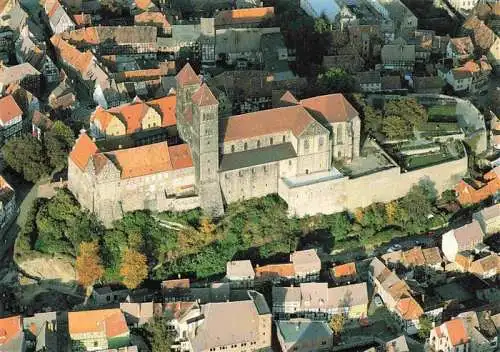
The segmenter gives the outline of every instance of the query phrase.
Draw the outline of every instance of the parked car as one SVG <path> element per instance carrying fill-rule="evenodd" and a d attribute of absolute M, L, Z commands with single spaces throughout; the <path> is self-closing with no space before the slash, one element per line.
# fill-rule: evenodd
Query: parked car
<path fill-rule="evenodd" d="M 389 253 L 401 250 L 402 248 L 402 246 L 398 244 L 394 244 L 390 246 L 387 251 Z"/>
<path fill-rule="evenodd" d="M 378 308 L 383 306 L 384 304 L 380 296 L 379 295 L 375 295 L 373 300 L 375 304 L 376 307 Z"/>

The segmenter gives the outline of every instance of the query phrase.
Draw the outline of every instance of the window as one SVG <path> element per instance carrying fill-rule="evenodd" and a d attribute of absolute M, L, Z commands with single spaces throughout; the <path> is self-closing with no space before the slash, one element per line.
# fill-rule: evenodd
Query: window
<path fill-rule="evenodd" d="M 291 165 L 292 167 L 292 161 L 290 159 L 288 163 L 290 167 Z"/>
<path fill-rule="evenodd" d="M 257 148 L 260 148 L 261 144 L 259 139 L 257 142 Z"/>
<path fill-rule="evenodd" d="M 324 145 L 324 137 L 320 137 L 318 143 L 320 148 L 321 147 Z"/>
<path fill-rule="evenodd" d="M 231 147 L 231 152 L 234 153 L 235 151 L 235 147 L 233 144 Z"/>
<path fill-rule="evenodd" d="M 273 145 L 273 137 L 270 137 L 270 145 Z"/>
<path fill-rule="evenodd" d="M 304 141 L 304 150 L 307 151 L 309 150 L 309 140 L 307 139 L 305 140 Z"/>
<path fill-rule="evenodd" d="M 287 142 L 286 141 L 286 137 L 284 134 L 282 138 L 283 143 Z"/>
<path fill-rule="evenodd" d="M 244 144 L 244 150 L 246 151 L 248 148 L 248 144 L 246 141 Z"/>
<path fill-rule="evenodd" d="M 309 170 L 308 169 L 305 170 L 307 175 L 308 173 L 309 175 Z"/>
<path fill-rule="evenodd" d="M 93 345 L 94 343 L 94 347 L 98 347 L 98 341 L 94 341 Z"/>
<path fill-rule="evenodd" d="M 252 168 L 252 173 L 255 174 L 255 168 Z"/>
<path fill-rule="evenodd" d="M 243 175 L 242 171 L 239 171 L 239 177 L 242 177 Z"/>
<path fill-rule="evenodd" d="M 322 345 L 326 345 L 326 341 L 322 341 L 321 343 Z"/>

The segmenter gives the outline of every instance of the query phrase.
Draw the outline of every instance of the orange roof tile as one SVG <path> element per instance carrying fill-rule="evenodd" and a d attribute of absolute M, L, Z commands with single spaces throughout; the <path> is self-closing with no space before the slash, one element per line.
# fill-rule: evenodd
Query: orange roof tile
<path fill-rule="evenodd" d="M 280 101 L 285 102 L 292 104 L 298 104 L 299 102 L 291 92 L 287 90 L 282 96 L 280 99 Z"/>
<path fill-rule="evenodd" d="M 274 7 L 257 7 L 255 8 L 248 8 L 222 11 L 218 12 L 215 16 L 215 25 L 218 26 L 236 24 L 243 24 L 258 23 L 270 18 L 274 18 Z"/>
<path fill-rule="evenodd" d="M 70 159 L 82 170 L 84 170 L 87 164 L 90 157 L 98 152 L 98 148 L 95 144 L 86 133 L 80 135 L 78 139 L 77 139 L 73 148 L 69 155 Z"/>
<path fill-rule="evenodd" d="M 122 105 L 121 106 L 109 109 L 108 112 L 115 114 L 119 114 L 123 119 L 126 125 L 127 130 L 127 134 L 131 134 L 136 132 L 141 129 L 141 124 L 142 120 L 149 108 L 144 102 L 140 101 Z"/>
<path fill-rule="evenodd" d="M 124 179 L 143 176 L 192 166 L 192 159 L 188 145 L 171 147 L 173 149 L 174 159 L 173 161 L 170 155 L 170 149 L 166 142 L 157 143 L 128 149 L 118 150 L 105 154 L 112 156 L 112 159 L 116 160 L 119 168 L 121 169 L 121 178 Z"/>
<path fill-rule="evenodd" d="M 425 264 L 425 260 L 421 247 L 414 247 L 409 250 L 402 252 L 404 263 L 410 266 L 421 266 Z"/>
<path fill-rule="evenodd" d="M 445 325 L 447 330 L 451 345 L 456 346 L 461 344 L 465 344 L 469 339 L 464 323 L 462 319 L 454 319 L 446 322 Z"/>
<path fill-rule="evenodd" d="M 170 311 L 172 314 L 174 318 L 178 320 L 180 318 L 186 313 L 194 306 L 195 306 L 196 302 L 187 302 L 181 301 L 183 302 L 176 301 L 178 302 L 174 302 L 166 303 L 164 305 L 164 309 Z"/>
<path fill-rule="evenodd" d="M 170 146 L 169 149 L 170 156 L 173 169 L 181 169 L 191 167 L 193 166 L 193 162 L 190 149 L 187 144 L 181 144 L 174 146 Z"/>
<path fill-rule="evenodd" d="M 124 316 L 120 309 L 114 308 L 116 309 L 108 309 L 87 311 L 69 312 L 68 315 L 68 328 L 70 335 L 90 333 L 94 332 L 95 333 L 104 332 L 108 338 L 119 336 L 129 332 Z"/>
<path fill-rule="evenodd" d="M 358 112 L 354 108 L 345 98 L 342 94 L 329 94 L 331 95 L 326 95 L 309 98 L 300 101 L 301 104 L 308 109 L 321 114 L 328 122 L 332 123 L 348 121 L 353 117 L 358 116 Z"/>
<path fill-rule="evenodd" d="M 79 14 L 74 14 L 73 17 L 74 20 L 76 25 L 82 26 L 85 25 L 90 25 L 91 23 L 91 16 L 90 14 L 86 14 L 83 13 Z"/>
<path fill-rule="evenodd" d="M 95 111 L 91 116 L 90 120 L 93 122 L 94 121 L 98 121 L 100 126 L 102 130 L 106 130 L 106 129 L 109 124 L 115 117 L 110 113 L 104 109 L 100 106 L 98 106 Z"/>
<path fill-rule="evenodd" d="M 190 288 L 190 280 L 187 278 L 183 279 L 178 279 L 166 280 L 162 281 L 161 286 L 164 289 L 186 288 Z"/>
<path fill-rule="evenodd" d="M 287 263 L 283 264 L 273 264 L 255 267 L 255 273 L 256 277 L 265 278 L 271 278 L 276 277 L 289 278 L 294 276 L 295 274 L 293 263 Z"/>
<path fill-rule="evenodd" d="M 186 64 L 179 72 L 176 76 L 176 79 L 178 83 L 182 86 L 195 84 L 199 84 L 200 80 L 189 63 L 186 63 Z"/>
<path fill-rule="evenodd" d="M 5 96 L 7 97 L 0 98 L 0 119 L 3 124 L 7 124 L 13 119 L 19 116 L 23 113 L 19 106 L 17 104 L 12 95 Z"/>
<path fill-rule="evenodd" d="M 208 86 L 204 83 L 203 83 L 198 90 L 194 93 L 192 97 L 192 101 L 197 105 L 200 106 L 204 106 L 217 105 L 218 103 L 217 99 L 215 97 Z"/>
<path fill-rule="evenodd" d="M 147 10 L 151 7 L 153 7 L 155 6 L 152 2 L 151 0 L 135 0 L 136 7 L 142 10 Z"/>
<path fill-rule="evenodd" d="M 420 305 L 411 297 L 407 297 L 409 298 L 404 298 L 399 300 L 397 304 L 396 308 L 404 319 L 409 320 L 415 320 L 424 314 L 424 312 Z"/>
<path fill-rule="evenodd" d="M 89 51 L 82 53 L 75 47 L 71 45 L 64 40 L 58 35 L 54 35 L 51 39 L 51 41 L 54 46 L 63 60 L 76 69 L 83 75 L 88 71 L 89 67 L 92 62 L 94 58 L 93 54 Z"/>
<path fill-rule="evenodd" d="M 0 319 L 0 346 L 6 344 L 22 332 L 21 316 L 17 315 L 19 316 L 14 316 Z"/>
<path fill-rule="evenodd" d="M 176 95 L 171 95 L 150 101 L 147 103 L 154 108 L 158 109 L 160 114 L 162 117 L 162 127 L 172 126 L 176 125 Z"/>
<path fill-rule="evenodd" d="M 350 262 L 352 263 L 348 263 L 334 267 L 333 270 L 336 278 L 337 277 L 338 278 L 346 276 L 352 276 L 356 275 L 356 266 L 354 262 Z"/>
<path fill-rule="evenodd" d="M 299 136 L 309 125 L 315 121 L 311 115 L 301 106 L 291 106 L 259 111 L 235 116 L 222 121 L 225 142 L 249 138 L 271 134 L 291 131 L 295 136 Z"/>

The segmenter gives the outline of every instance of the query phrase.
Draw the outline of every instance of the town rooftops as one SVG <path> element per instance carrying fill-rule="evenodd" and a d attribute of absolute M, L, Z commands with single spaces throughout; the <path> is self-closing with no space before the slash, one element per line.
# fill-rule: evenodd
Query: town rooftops
<path fill-rule="evenodd" d="M 196 335 L 191 342 L 195 351 L 203 351 L 218 347 L 251 342 L 256 341 L 260 338 L 259 329 L 259 314 L 255 305 L 252 300 L 217 303 L 209 303 L 201 307 L 204 317 L 204 321 L 197 331 Z"/>
<path fill-rule="evenodd" d="M 156 24 L 160 24 L 166 29 L 171 27 L 164 13 L 158 12 L 145 12 L 134 16 L 134 23 L 137 24 L 146 24 L 151 23 Z"/>
<path fill-rule="evenodd" d="M 68 315 L 68 329 L 69 333 L 72 338 L 81 334 L 98 333 L 102 333 L 108 338 L 118 337 L 129 333 L 125 318 L 121 310 L 117 308 L 113 309 L 108 309 L 87 311 L 69 312 Z"/>
<path fill-rule="evenodd" d="M 424 314 L 422 307 L 416 302 L 414 298 L 410 297 L 401 298 L 397 303 L 396 308 L 402 318 L 403 317 L 406 320 L 416 320 Z"/>
<path fill-rule="evenodd" d="M 411 266 L 421 266 L 425 264 L 425 260 L 421 247 L 417 246 L 418 247 L 414 247 L 409 250 L 403 252 L 402 255 L 403 260 L 406 265 Z"/>
<path fill-rule="evenodd" d="M 0 351 L 22 351 L 21 347 L 22 347 L 24 337 L 23 332 L 23 328 L 21 322 L 21 316 L 17 315 L 19 316 L 14 316 L 0 319 Z"/>
<path fill-rule="evenodd" d="M 156 45 L 157 33 L 157 28 L 152 26 L 98 26 L 96 27 L 88 27 L 62 33 L 61 37 L 73 44 L 96 45 L 103 43 L 110 42 L 116 43 L 118 45 L 126 45 L 142 43 L 152 44 Z"/>
<path fill-rule="evenodd" d="M 315 249 L 311 249 L 307 250 L 296 251 L 290 255 L 290 260 L 293 264 L 295 269 L 296 274 L 308 273 L 319 272 L 321 268 L 321 262 L 319 258 Z"/>
<path fill-rule="evenodd" d="M 492 276 L 496 275 L 495 273 L 500 273 L 500 257 L 496 253 L 492 253 L 485 257 L 479 259 L 471 263 L 470 267 L 470 271 L 479 275 L 483 275 L 487 273 L 492 272 Z"/>
<path fill-rule="evenodd" d="M 449 338 L 451 346 L 456 346 L 467 343 L 470 339 L 467 332 L 465 325 L 462 319 L 453 319 L 446 322 L 441 326 L 434 328 L 440 330 L 437 333 L 438 337 L 443 335 L 443 328 L 446 329 L 447 334 Z"/>
<path fill-rule="evenodd" d="M 280 320 L 276 321 L 278 332 L 285 343 L 290 344 L 297 342 L 316 341 L 328 340 L 332 338 L 333 332 L 327 323 L 322 321 L 314 321 L 306 319 L 294 319 L 292 320 Z"/>
<path fill-rule="evenodd" d="M 194 308 L 199 308 L 198 303 L 195 301 L 180 301 L 176 302 L 172 302 L 166 303 L 164 305 L 164 309 L 166 313 L 167 311 L 171 313 L 173 318 L 177 320 L 181 320 Z"/>
<path fill-rule="evenodd" d="M 9 85 L 7 84 L 18 82 L 22 80 L 26 77 L 34 75 L 40 75 L 40 72 L 33 67 L 30 63 L 24 63 L 9 67 L 3 67 L 0 71 L 0 82 L 4 85 Z"/>
<path fill-rule="evenodd" d="M 483 209 L 477 213 L 480 217 L 486 221 L 500 217 L 500 203 L 498 203 L 491 206 Z"/>
<path fill-rule="evenodd" d="M 306 99 L 300 101 L 300 104 L 313 113 L 318 113 L 330 123 L 343 122 L 348 121 L 357 116 L 358 116 L 358 113 L 342 94 L 336 93 L 337 94 L 332 94 L 314 97 Z"/>
<path fill-rule="evenodd" d="M 51 39 L 52 43 L 62 59 L 69 65 L 80 72 L 83 76 L 89 69 L 91 64 L 96 60 L 93 54 L 89 51 L 82 52 L 72 45 L 62 39 L 60 35 L 54 35 Z"/>
<path fill-rule="evenodd" d="M 226 269 L 226 275 L 229 279 L 233 278 L 236 280 L 242 278 L 252 279 L 256 276 L 250 260 L 240 260 L 238 261 L 233 261 L 227 262 Z"/>
<path fill-rule="evenodd" d="M 449 42 L 452 47 L 453 50 L 459 55 L 472 55 L 474 50 L 474 46 L 472 41 L 470 37 L 466 36 L 467 37 L 451 38 Z"/>
<path fill-rule="evenodd" d="M 19 116 L 22 116 L 23 113 L 21 109 L 17 104 L 12 95 L 8 95 L 0 99 L 0 122 L 2 126 L 9 124 L 9 122 Z"/>
<path fill-rule="evenodd" d="M 461 251 L 471 249 L 478 243 L 482 242 L 484 235 L 481 228 L 479 223 L 477 220 L 473 220 L 472 222 L 461 227 L 457 229 L 453 230 L 453 234 L 458 244 L 458 250 Z"/>
<path fill-rule="evenodd" d="M 428 265 L 438 265 L 442 263 L 442 258 L 438 247 L 431 247 L 433 248 L 428 248 L 422 249 L 422 253 L 423 253 L 425 259 L 425 263 Z"/>
<path fill-rule="evenodd" d="M 406 339 L 404 335 L 400 336 L 387 342 L 385 346 L 387 352 L 408 352 L 410 351 L 408 347 Z"/>
<path fill-rule="evenodd" d="M 274 17 L 274 7 L 257 7 L 255 8 L 244 8 L 240 9 L 219 11 L 215 16 L 215 26 L 242 25 L 259 24 L 266 20 Z"/>

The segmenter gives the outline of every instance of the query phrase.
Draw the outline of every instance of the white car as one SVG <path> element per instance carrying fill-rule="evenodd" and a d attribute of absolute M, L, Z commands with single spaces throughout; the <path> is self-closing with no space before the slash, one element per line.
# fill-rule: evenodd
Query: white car
<path fill-rule="evenodd" d="M 376 307 L 378 308 L 383 306 L 384 304 L 380 296 L 379 295 L 375 295 L 373 301 Z"/>

